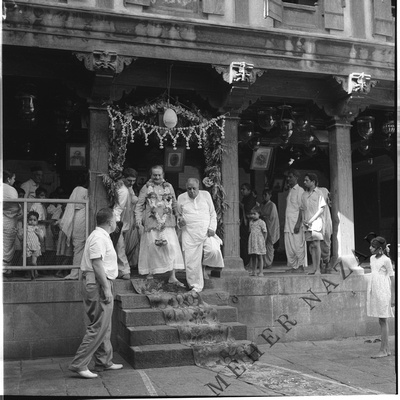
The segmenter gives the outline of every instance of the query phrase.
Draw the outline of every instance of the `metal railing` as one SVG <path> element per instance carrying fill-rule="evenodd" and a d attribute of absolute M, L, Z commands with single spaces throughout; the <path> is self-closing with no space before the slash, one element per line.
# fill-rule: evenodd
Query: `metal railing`
<path fill-rule="evenodd" d="M 16 203 L 23 204 L 23 214 L 22 212 L 23 223 L 22 256 L 22 265 L 13 265 L 7 266 L 3 265 L 3 270 L 17 271 L 46 270 L 64 270 L 79 269 L 80 265 L 68 265 L 70 264 L 62 265 L 55 264 L 31 266 L 33 265 L 27 265 L 26 242 L 27 244 L 27 225 L 28 203 L 36 203 L 59 204 L 66 204 L 70 203 L 77 204 L 85 204 L 85 216 L 86 232 L 85 237 L 88 238 L 89 224 L 88 212 L 89 210 L 89 200 L 76 200 L 72 201 L 69 199 L 49 199 L 27 198 L 19 198 L 17 199 L 11 199 L 3 200 L 3 203 Z M 56 250 L 57 248 L 57 242 L 56 244 Z"/>

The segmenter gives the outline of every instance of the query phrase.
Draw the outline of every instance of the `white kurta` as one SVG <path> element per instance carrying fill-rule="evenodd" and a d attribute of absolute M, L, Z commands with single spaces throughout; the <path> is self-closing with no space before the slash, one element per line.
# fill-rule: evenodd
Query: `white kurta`
<path fill-rule="evenodd" d="M 202 265 L 221 268 L 225 266 L 220 248 L 222 241 L 218 236 L 208 237 L 207 233 L 209 228 L 216 232 L 217 224 L 216 215 L 214 205 L 210 194 L 206 191 L 200 190 L 197 196 L 193 199 L 186 193 L 181 194 L 178 198 L 178 212 L 183 218 L 186 224 L 182 229 L 182 246 L 187 274 L 187 280 L 190 286 L 195 290 L 199 292 L 203 289 L 204 283 Z"/>
<path fill-rule="evenodd" d="M 294 228 L 298 219 L 301 202 L 301 197 L 305 190 L 297 184 L 292 188 L 290 189 L 287 198 L 287 202 L 285 216 L 285 225 L 284 229 L 285 241 L 285 248 L 287 259 L 287 265 L 292 268 L 296 269 L 305 264 L 305 242 L 303 229 L 300 226 L 300 230 L 296 235 L 294 232 Z"/>

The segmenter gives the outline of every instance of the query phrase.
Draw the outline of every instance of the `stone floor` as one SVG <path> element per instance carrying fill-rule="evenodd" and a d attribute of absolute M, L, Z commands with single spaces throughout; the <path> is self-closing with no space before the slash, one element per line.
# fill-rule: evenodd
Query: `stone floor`
<path fill-rule="evenodd" d="M 4 361 L 4 394 L 15 396 L 31 396 L 126 397 L 174 397 L 243 396 L 274 396 L 337 395 L 395 394 L 399 392 L 396 382 L 396 357 L 394 345 L 395 341 L 394 337 L 390 338 L 392 356 L 380 359 L 369 358 L 379 350 L 379 342 L 372 342 L 378 337 L 359 337 L 339 340 L 278 343 L 271 347 L 267 345 L 259 346 L 263 354 L 259 361 L 255 362 L 252 369 L 239 377 L 194 366 L 134 370 L 119 354 L 115 354 L 114 361 L 124 363 L 124 370 L 100 372 L 98 378 L 89 380 L 82 379 L 67 369 L 71 358 L 51 358 L 32 360 Z"/>

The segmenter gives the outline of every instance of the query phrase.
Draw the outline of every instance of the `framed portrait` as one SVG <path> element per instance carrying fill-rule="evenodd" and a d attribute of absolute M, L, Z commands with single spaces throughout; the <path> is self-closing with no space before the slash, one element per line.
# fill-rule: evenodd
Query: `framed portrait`
<path fill-rule="evenodd" d="M 164 166 L 165 172 L 182 172 L 184 167 L 185 157 L 185 147 L 179 148 L 178 147 L 175 151 L 172 147 L 166 147 L 165 150 L 165 157 Z"/>
<path fill-rule="evenodd" d="M 66 170 L 83 170 L 87 169 L 88 165 L 87 148 L 87 144 L 66 144 Z"/>
<path fill-rule="evenodd" d="M 257 170 L 266 170 L 269 168 L 271 161 L 273 152 L 273 148 L 271 147 L 263 147 L 263 146 L 258 148 L 258 149 L 253 151 L 253 154 L 250 169 Z"/>
<path fill-rule="evenodd" d="M 273 191 L 278 192 L 282 192 L 284 188 L 284 184 L 285 180 L 283 177 L 278 177 L 280 178 L 275 178 L 273 182 L 272 189 Z"/>

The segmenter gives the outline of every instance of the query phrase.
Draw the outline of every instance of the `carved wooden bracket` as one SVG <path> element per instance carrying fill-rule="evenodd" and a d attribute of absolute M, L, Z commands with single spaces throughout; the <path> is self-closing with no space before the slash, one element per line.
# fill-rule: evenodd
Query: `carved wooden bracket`
<path fill-rule="evenodd" d="M 344 119 L 350 122 L 354 120 L 359 114 L 367 108 L 370 103 L 369 95 L 371 88 L 376 86 L 377 81 L 370 79 L 370 76 L 362 73 L 353 73 L 348 76 L 332 76 L 326 90 L 330 90 L 332 94 L 330 101 L 316 99 L 315 102 L 317 106 L 324 110 L 327 115 L 332 117 L 336 117 L 340 119 Z"/>
<path fill-rule="evenodd" d="M 349 94 L 353 94 L 354 95 L 358 93 L 361 94 L 368 94 L 373 86 L 374 88 L 378 82 L 377 80 L 371 80 L 371 76 L 363 72 L 359 73 L 350 73 L 347 77 L 341 76 L 332 76 L 338 83 L 342 85 L 343 90 Z"/>
<path fill-rule="evenodd" d="M 114 74 L 117 74 L 122 72 L 125 66 L 130 65 L 135 58 L 129 57 L 121 56 L 114 52 L 109 52 L 96 50 L 91 53 L 74 53 L 78 60 L 83 61 L 86 68 L 91 71 L 109 71 Z"/>
<path fill-rule="evenodd" d="M 230 84 L 238 84 L 240 83 L 250 85 L 255 83 L 257 77 L 262 76 L 265 71 L 260 69 L 254 69 L 252 64 L 247 63 L 243 62 L 232 62 L 230 66 L 212 65 L 212 66 L 218 73 L 222 75 L 224 81 Z"/>
<path fill-rule="evenodd" d="M 118 98 L 115 98 L 122 94 L 121 90 L 113 90 L 113 82 L 115 76 L 123 71 L 124 67 L 129 65 L 137 58 L 121 56 L 114 52 L 99 51 L 97 50 L 90 53 L 74 53 L 78 60 L 83 61 L 86 68 L 91 71 L 95 72 L 95 78 L 93 84 L 90 101 L 95 104 L 106 104 Z"/>
<path fill-rule="evenodd" d="M 257 77 L 262 76 L 265 71 L 260 69 L 254 69 L 252 64 L 249 64 L 245 62 L 232 62 L 230 66 L 212 65 L 212 66 L 218 73 L 222 75 L 223 80 L 231 85 L 231 89 L 225 100 L 223 107 L 224 110 L 241 110 L 248 106 L 249 102 L 249 87 L 256 82 Z"/>

